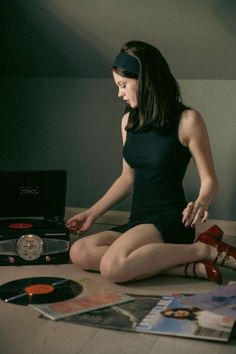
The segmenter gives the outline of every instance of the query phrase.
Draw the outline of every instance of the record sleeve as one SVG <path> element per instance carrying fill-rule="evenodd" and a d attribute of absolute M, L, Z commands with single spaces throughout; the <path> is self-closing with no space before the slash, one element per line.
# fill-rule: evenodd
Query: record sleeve
<path fill-rule="evenodd" d="M 180 300 L 183 295 L 167 296 L 162 295 L 158 296 L 137 295 L 132 294 L 133 302 L 116 305 L 111 307 L 88 312 L 89 313 L 79 314 L 65 318 L 63 321 L 76 324 L 109 329 L 145 333 L 189 338 L 207 340 L 226 342 L 229 340 L 234 324 L 234 322 L 231 318 L 182 304 Z"/>
<path fill-rule="evenodd" d="M 183 303 L 188 305 L 197 307 L 206 310 L 214 312 L 221 315 L 230 317 L 236 321 L 236 283 L 232 283 L 227 285 L 222 285 L 213 290 L 203 293 L 196 294 L 182 300 Z"/>
<path fill-rule="evenodd" d="M 39 312 L 45 316 L 53 320 L 61 319 L 73 315 L 91 311 L 91 310 L 103 308 L 117 304 L 133 301 L 133 297 L 118 291 L 115 287 L 111 287 L 110 289 L 102 287 L 99 283 L 89 279 L 78 279 L 79 282 L 83 288 L 83 291 L 77 296 L 68 300 L 55 303 L 43 304 L 33 304 L 29 306 Z"/>

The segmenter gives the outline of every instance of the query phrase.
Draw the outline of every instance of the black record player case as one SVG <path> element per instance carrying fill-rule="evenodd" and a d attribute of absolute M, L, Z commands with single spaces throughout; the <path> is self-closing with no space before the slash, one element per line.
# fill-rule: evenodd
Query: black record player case
<path fill-rule="evenodd" d="M 49 170 L 45 171 L 0 171 L 0 191 L 1 195 L 0 214 L 0 265 L 35 264 L 50 264 L 67 263 L 69 256 L 69 231 L 64 225 L 67 174 L 65 170 Z"/>

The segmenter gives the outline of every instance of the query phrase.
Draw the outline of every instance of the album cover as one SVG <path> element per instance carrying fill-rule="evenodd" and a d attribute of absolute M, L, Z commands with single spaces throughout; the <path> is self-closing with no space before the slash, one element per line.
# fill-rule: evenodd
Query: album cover
<path fill-rule="evenodd" d="M 188 305 L 197 307 L 206 310 L 208 310 L 221 315 L 229 317 L 236 321 L 236 283 L 231 282 L 230 284 L 220 286 L 213 290 L 205 293 L 196 294 L 183 299 L 182 302 Z"/>
<path fill-rule="evenodd" d="M 96 309 L 102 308 L 116 304 L 125 303 L 123 302 L 133 301 L 133 298 L 131 296 L 122 293 L 117 290 L 109 289 L 102 287 L 96 282 L 92 280 L 88 279 L 77 279 L 78 283 L 82 286 L 82 292 L 77 296 L 68 300 L 53 303 L 35 304 L 28 305 L 45 316 L 53 320 L 56 320 L 68 317 L 69 316 L 86 312 Z"/>
<path fill-rule="evenodd" d="M 227 342 L 233 329 L 234 321 L 228 317 L 222 316 L 208 311 L 202 310 L 182 304 L 180 300 L 181 296 L 153 296 L 133 295 L 134 301 L 88 312 L 88 313 L 74 315 L 66 318 L 63 321 L 77 324 L 119 330 L 173 336 Z"/>

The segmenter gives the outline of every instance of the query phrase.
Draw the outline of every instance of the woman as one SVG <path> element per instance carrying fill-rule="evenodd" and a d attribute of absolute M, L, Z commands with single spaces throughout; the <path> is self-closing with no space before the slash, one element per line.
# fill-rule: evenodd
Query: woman
<path fill-rule="evenodd" d="M 198 242 L 194 243 L 195 234 L 194 227 L 199 220 L 203 222 L 208 218 L 208 208 L 218 188 L 206 127 L 200 114 L 182 103 L 178 85 L 171 72 L 168 65 L 159 50 L 151 45 L 140 41 L 132 41 L 124 44 L 113 65 L 113 77 L 118 89 L 118 96 L 126 102 L 126 112 L 123 117 L 121 126 L 124 146 L 123 153 L 123 166 L 121 175 L 99 201 L 86 211 L 78 214 L 68 220 L 67 225 L 71 232 L 83 232 L 88 230 L 96 219 L 129 194 L 133 194 L 130 221 L 126 224 L 76 241 L 71 248 L 70 255 L 72 262 L 79 265 L 86 270 L 100 271 L 102 275 L 116 282 L 123 282 L 150 277 L 159 273 L 205 277 L 220 284 L 221 276 L 218 268 L 213 262 L 218 253 L 216 246 L 220 249 L 220 258 L 226 247 L 221 241 L 222 231 L 216 227 L 211 228 L 206 235 L 200 235 Z M 191 156 L 194 159 L 200 179 L 199 193 L 195 201 L 187 204 L 182 185 L 182 181 Z M 225 266 L 236 267 L 236 251 L 231 247 L 229 252 L 233 259 L 233 266 L 226 259 Z"/>
<path fill-rule="evenodd" d="M 197 308 L 168 308 L 160 313 L 162 316 L 179 320 L 185 320 L 196 321 L 200 328 L 204 328 L 208 330 L 221 331 L 230 333 L 232 329 L 232 324 L 233 320 L 228 317 L 223 316 L 210 311 L 204 311 Z"/>

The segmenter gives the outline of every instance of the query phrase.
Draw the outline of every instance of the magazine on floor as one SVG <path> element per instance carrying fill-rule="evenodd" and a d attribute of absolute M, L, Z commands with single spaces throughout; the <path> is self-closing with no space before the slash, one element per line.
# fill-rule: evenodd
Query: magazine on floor
<path fill-rule="evenodd" d="M 30 304 L 29 306 L 42 314 L 46 317 L 53 320 L 57 320 L 73 315 L 82 313 L 96 309 L 101 308 L 134 300 L 133 297 L 123 293 L 114 288 L 109 289 L 107 288 L 101 287 L 101 285 L 94 281 L 89 279 L 82 279 L 78 280 L 84 290 L 77 296 L 67 300 L 62 301 L 43 304 Z"/>
<path fill-rule="evenodd" d="M 183 298 L 182 302 L 188 305 L 197 307 L 201 309 L 208 310 L 221 315 L 229 317 L 236 321 L 236 283 L 232 283 L 225 285 L 220 286 L 213 290 L 209 291 L 205 293 L 196 294 L 185 298 Z"/>
<path fill-rule="evenodd" d="M 83 325 L 128 331 L 149 333 L 156 334 L 191 338 L 220 341 L 224 342 L 228 341 L 234 325 L 234 321 L 231 318 L 183 304 L 179 299 L 183 297 L 182 295 L 168 296 L 150 296 L 136 295 L 132 294 L 134 301 L 80 314 L 68 317 L 62 321 Z"/>

